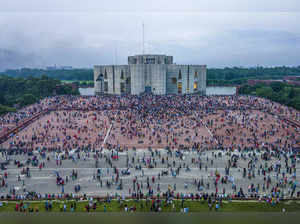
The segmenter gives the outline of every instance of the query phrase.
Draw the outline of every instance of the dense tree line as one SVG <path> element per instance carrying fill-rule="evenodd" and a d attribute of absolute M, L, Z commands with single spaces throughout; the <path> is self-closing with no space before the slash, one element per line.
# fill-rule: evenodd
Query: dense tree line
<path fill-rule="evenodd" d="M 290 85 L 286 83 L 282 82 L 273 82 L 268 85 L 261 83 L 254 85 L 256 86 L 242 85 L 239 89 L 239 93 L 242 94 L 251 95 L 255 95 L 261 97 L 267 98 L 273 101 L 278 102 L 285 105 L 293 107 L 296 109 L 300 110 L 300 87 Z"/>
<path fill-rule="evenodd" d="M 238 67 L 218 69 L 212 68 L 207 70 L 207 85 L 239 85 L 247 83 L 247 79 L 281 79 L 285 76 L 293 76 L 300 75 L 300 66 L 296 67 L 287 67 L 284 66 L 280 67 L 266 67 L 246 68 Z"/>
<path fill-rule="evenodd" d="M 280 67 L 265 67 L 245 68 L 241 67 L 223 68 L 207 68 L 207 85 L 238 85 L 246 83 L 248 79 L 280 79 L 285 76 L 300 75 L 300 66 L 296 67 L 289 67 L 284 66 Z M 93 81 L 93 69 L 83 69 L 61 70 L 54 70 L 32 69 L 28 69 L 26 68 L 18 70 L 6 70 L 3 74 L 13 77 L 41 77 L 42 75 L 46 75 L 51 78 L 62 80 L 79 81 Z"/>
<path fill-rule="evenodd" d="M 91 69 L 78 69 L 66 70 L 62 69 L 54 70 L 35 69 L 23 68 L 24 69 L 8 70 L 7 70 L 1 74 L 13 77 L 20 77 L 24 78 L 29 77 L 40 77 L 43 75 L 45 75 L 49 77 L 54 79 L 65 80 L 75 81 L 88 80 L 93 80 L 93 70 Z"/>
<path fill-rule="evenodd" d="M 62 95 L 71 94 L 78 95 L 79 93 L 78 89 L 73 90 L 72 86 L 68 84 L 64 84 L 59 80 L 53 79 L 43 75 L 38 78 L 34 77 L 20 78 L 15 78 L 7 76 L 0 76 L 0 114 L 15 110 L 14 108 L 15 106 L 22 107 L 27 105 L 32 104 L 45 97 L 56 95 Z"/>

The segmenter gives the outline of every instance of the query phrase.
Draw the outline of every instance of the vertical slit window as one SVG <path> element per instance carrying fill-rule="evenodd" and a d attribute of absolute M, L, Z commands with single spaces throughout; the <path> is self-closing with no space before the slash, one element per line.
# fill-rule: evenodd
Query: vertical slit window
<path fill-rule="evenodd" d="M 181 70 L 179 70 L 178 80 L 182 80 L 182 77 Z"/>

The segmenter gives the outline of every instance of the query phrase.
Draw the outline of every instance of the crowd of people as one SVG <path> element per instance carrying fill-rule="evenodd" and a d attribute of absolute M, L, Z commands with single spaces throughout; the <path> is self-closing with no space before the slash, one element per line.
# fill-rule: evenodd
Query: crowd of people
<path fill-rule="evenodd" d="M 211 96 L 187 95 L 183 96 L 169 95 L 165 96 L 144 95 L 140 96 L 59 96 L 47 98 L 36 104 L 23 109 L 15 113 L 10 113 L 0 117 L 0 135 L 16 127 L 20 127 L 1 142 L 2 156 L 6 162 L 20 155 L 27 159 L 25 164 L 15 159 L 14 164 L 19 170 L 17 182 L 23 189 L 21 194 L 10 181 L 13 177 L 7 172 L 0 176 L 2 191 L 8 193 L 9 197 L 33 197 L 28 188 L 37 192 L 42 190 L 27 185 L 20 177 L 23 173 L 28 179 L 37 174 L 35 170 L 42 170 L 46 168 L 52 170 L 61 169 L 78 167 L 70 175 L 62 176 L 57 170 L 53 182 L 58 187 L 52 192 L 35 194 L 42 198 L 63 197 L 67 194 L 75 196 L 85 192 L 85 187 L 81 185 L 80 178 L 82 170 L 77 165 L 79 161 L 90 166 L 92 160 L 95 172 L 87 174 L 102 192 L 115 192 L 110 197 L 123 197 L 127 196 L 137 198 L 160 196 L 167 198 L 217 198 L 221 197 L 240 198 L 263 198 L 271 201 L 285 197 L 299 197 L 297 173 L 298 153 L 295 149 L 299 140 L 299 131 L 300 113 L 296 110 L 265 99 L 251 96 Z M 41 113 L 39 119 L 23 126 L 24 122 Z M 135 152 L 143 148 L 148 154 L 140 155 Z M 164 155 L 154 149 L 165 149 Z"/>
<path fill-rule="evenodd" d="M 16 113 L 10 113 L 0 118 L 0 129 L 2 133 L 22 124 L 23 120 L 29 119 L 36 114 L 47 109 L 48 113 L 29 125 L 21 128 L 10 135 L 6 142 L 2 142 L 1 148 L 19 148 L 57 150 L 70 150 L 76 148 L 84 148 L 95 149 L 106 148 L 123 150 L 129 148 L 145 148 L 149 147 L 162 148 L 169 147 L 173 149 L 178 148 L 209 148 L 224 147 L 233 149 L 248 147 L 252 148 L 263 147 L 271 149 L 276 148 L 290 148 L 299 141 L 299 129 L 300 115 L 298 111 L 268 100 L 251 96 L 211 96 L 207 97 L 195 95 L 177 96 L 164 96 L 144 95 L 142 96 L 105 96 L 101 97 L 95 96 L 86 97 L 66 96 L 47 98 L 43 100 L 38 104 L 30 106 Z M 288 122 L 293 121 L 296 126 Z"/>
<path fill-rule="evenodd" d="M 300 198 L 299 183 L 299 174 L 297 177 L 297 168 L 299 168 L 299 159 L 296 152 L 292 150 L 288 151 L 248 150 L 232 151 L 228 149 L 208 151 L 156 150 L 151 149 L 144 151 L 130 151 L 123 153 L 114 150 L 101 152 L 79 151 L 72 154 L 45 153 L 41 152 L 37 155 L 30 155 L 27 151 L 2 152 L 0 157 L 13 158 L 19 157 L 30 158 L 36 157 L 37 165 L 21 164 L 18 170 L 12 168 L 19 165 L 17 161 L 1 176 L 0 196 L 6 199 L 18 199 L 33 198 L 37 199 L 70 198 L 80 198 L 84 195 L 103 196 L 108 196 L 112 198 L 150 198 L 155 197 L 184 199 L 217 198 L 231 199 L 250 198 L 260 200 L 275 201 L 286 198 Z M 37 179 L 43 180 L 48 177 L 47 187 L 40 188 Z M 45 168 L 47 172 L 43 176 L 39 175 Z M 86 173 L 83 167 L 91 167 Z M 36 183 L 30 182 L 31 177 L 35 179 Z"/>

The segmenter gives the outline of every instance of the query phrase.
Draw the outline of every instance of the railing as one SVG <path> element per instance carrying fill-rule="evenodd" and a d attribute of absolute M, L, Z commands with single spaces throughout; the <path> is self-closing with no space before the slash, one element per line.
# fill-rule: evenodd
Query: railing
<path fill-rule="evenodd" d="M 5 133 L 0 136 L 0 144 L 1 144 L 7 140 L 9 139 L 11 134 L 19 132 L 21 130 L 22 130 L 35 121 L 46 114 L 52 110 L 50 109 L 46 109 L 36 114 L 32 117 L 25 120 L 20 124 L 13 128 L 9 130 Z"/>

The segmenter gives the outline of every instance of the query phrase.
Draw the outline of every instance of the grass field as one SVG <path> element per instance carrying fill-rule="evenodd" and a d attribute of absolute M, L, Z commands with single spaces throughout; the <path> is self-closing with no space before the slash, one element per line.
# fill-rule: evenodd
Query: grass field
<path fill-rule="evenodd" d="M 273 206 L 266 202 L 248 201 L 223 201 L 222 205 L 217 212 L 241 213 L 256 212 L 280 212 L 284 209 L 288 212 L 300 212 L 300 201 L 285 201 L 280 203 Z M 90 212 L 124 212 L 124 207 L 126 204 L 128 208 L 135 206 L 136 208 L 136 212 L 150 212 L 151 201 L 148 205 L 145 200 L 141 201 L 129 200 L 122 202 L 124 203 L 120 206 L 119 201 L 113 200 L 109 203 L 101 202 L 97 202 L 97 206 L 96 210 L 91 209 Z M 208 203 L 206 202 L 187 200 L 183 202 L 183 207 L 189 208 L 189 212 L 209 212 Z M 161 207 L 162 208 L 161 212 L 180 212 L 182 207 L 181 200 L 174 200 L 175 208 L 171 205 L 165 206 L 163 203 Z M 39 212 L 46 212 L 44 205 L 45 205 L 45 201 L 25 201 L 29 208 L 33 208 L 34 209 L 38 208 Z M 55 200 L 53 203 L 53 207 L 51 212 L 60 212 L 61 204 L 65 203 L 67 207 L 66 211 L 69 212 L 71 203 L 76 201 L 61 201 Z M 16 202 L 10 201 L 8 202 L 3 202 L 3 206 L 0 208 L 0 212 L 15 212 Z M 77 201 L 76 204 L 76 208 L 75 212 L 86 212 L 85 206 L 89 203 L 86 201 Z M 216 212 L 215 210 L 215 206 L 213 206 L 212 212 Z"/>

